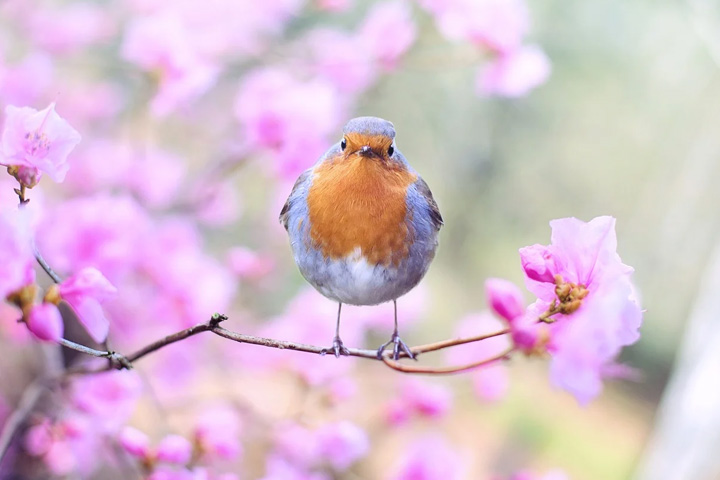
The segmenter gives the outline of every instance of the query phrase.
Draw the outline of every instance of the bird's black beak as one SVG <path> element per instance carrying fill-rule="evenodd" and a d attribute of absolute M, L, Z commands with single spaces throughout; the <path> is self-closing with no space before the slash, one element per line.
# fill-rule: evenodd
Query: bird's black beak
<path fill-rule="evenodd" d="M 371 147 L 367 145 L 360 147 L 359 154 L 362 156 L 367 157 L 371 156 L 373 152 L 372 151 Z"/>

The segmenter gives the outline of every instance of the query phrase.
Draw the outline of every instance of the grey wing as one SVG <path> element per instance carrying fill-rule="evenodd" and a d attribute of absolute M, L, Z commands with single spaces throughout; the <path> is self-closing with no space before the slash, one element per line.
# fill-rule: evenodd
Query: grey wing
<path fill-rule="evenodd" d="M 435 230 L 439 231 L 444 224 L 443 219 L 437 204 L 427 183 L 419 176 L 417 180 L 414 184 L 418 194 L 422 196 L 426 202 L 430 219 Z"/>
<path fill-rule="evenodd" d="M 294 202 L 304 194 L 307 189 L 308 180 L 312 173 L 312 169 L 308 169 L 299 176 L 294 185 L 292 190 L 281 211 L 279 216 L 279 220 L 286 230 L 288 230 L 290 210 Z"/>

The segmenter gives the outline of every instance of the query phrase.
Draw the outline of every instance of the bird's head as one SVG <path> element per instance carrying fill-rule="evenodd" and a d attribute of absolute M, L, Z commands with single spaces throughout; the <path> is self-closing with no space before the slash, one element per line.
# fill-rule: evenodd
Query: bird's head
<path fill-rule="evenodd" d="M 340 143 L 341 152 L 347 158 L 354 156 L 380 160 L 384 163 L 394 160 L 396 156 L 395 141 L 395 132 L 393 124 L 386 120 L 376 117 L 359 117 L 351 120 L 346 124 L 343 130 L 343 138 Z"/>

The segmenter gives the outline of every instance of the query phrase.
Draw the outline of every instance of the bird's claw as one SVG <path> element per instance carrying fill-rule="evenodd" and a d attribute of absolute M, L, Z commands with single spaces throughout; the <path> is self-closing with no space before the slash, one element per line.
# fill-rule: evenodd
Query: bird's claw
<path fill-rule="evenodd" d="M 416 356 L 408 346 L 402 341 L 397 333 L 393 333 L 390 340 L 382 345 L 378 348 L 377 355 L 378 359 L 382 359 L 384 351 L 388 346 L 393 345 L 392 358 L 394 360 L 399 360 L 401 353 L 405 353 L 406 356 L 411 359 L 416 360 Z"/>
<path fill-rule="evenodd" d="M 323 349 L 322 353 L 323 355 L 327 353 L 332 352 L 338 359 L 341 355 L 345 356 L 349 356 L 350 354 L 349 350 L 345 347 L 340 337 L 336 336 L 333 340 L 332 348 L 328 349 Z"/>

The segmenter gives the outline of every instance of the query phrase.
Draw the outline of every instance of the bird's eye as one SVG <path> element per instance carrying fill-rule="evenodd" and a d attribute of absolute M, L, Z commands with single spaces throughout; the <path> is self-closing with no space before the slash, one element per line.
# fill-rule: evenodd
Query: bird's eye
<path fill-rule="evenodd" d="M 346 149 L 347 144 L 346 139 L 343 138 L 340 143 L 341 149 L 344 150 Z"/>
<path fill-rule="evenodd" d="M 391 145 L 388 149 L 388 156 L 392 156 L 394 153 L 394 146 Z"/>

